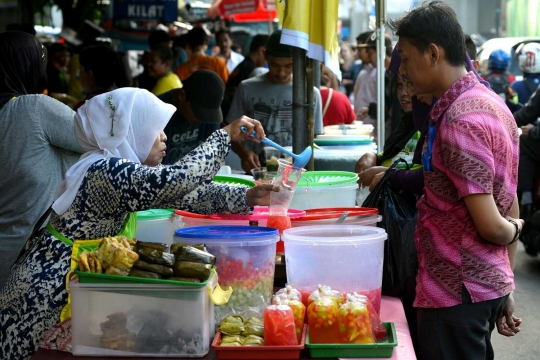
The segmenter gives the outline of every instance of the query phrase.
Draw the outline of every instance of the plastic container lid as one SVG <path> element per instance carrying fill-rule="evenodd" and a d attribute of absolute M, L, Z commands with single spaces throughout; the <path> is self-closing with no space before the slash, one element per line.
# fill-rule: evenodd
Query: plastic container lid
<path fill-rule="evenodd" d="M 381 242 L 387 240 L 387 235 L 384 229 L 370 226 L 350 225 L 318 225 L 314 226 L 308 226 L 285 229 L 281 238 L 286 243 L 292 243 L 310 246 L 315 246 L 319 245 L 326 246 L 343 245 L 366 244 Z"/>
<path fill-rule="evenodd" d="M 171 209 L 150 209 L 148 210 L 142 211 L 138 211 L 137 214 L 137 220 L 148 220 L 167 219 L 172 217 L 175 210 Z"/>
<path fill-rule="evenodd" d="M 181 210 L 175 210 L 175 214 L 190 218 L 204 219 L 219 220 L 244 220 L 248 221 L 253 220 L 266 220 L 269 215 L 269 211 L 268 207 L 264 206 L 255 206 L 254 209 L 253 214 L 242 215 L 232 214 L 219 214 L 203 215 Z M 306 212 L 304 210 L 288 209 L 288 214 L 291 219 L 296 219 L 305 216 Z"/>
<path fill-rule="evenodd" d="M 374 208 L 350 207 L 344 207 L 340 208 L 323 208 L 305 209 L 305 216 L 294 219 L 296 221 L 308 221 L 317 220 L 336 219 L 342 216 L 346 212 L 348 213 L 347 218 L 354 217 L 360 217 L 367 216 L 378 215 L 378 209 Z"/>
<path fill-rule="evenodd" d="M 303 173 L 298 183 L 297 187 L 311 187 L 334 186 L 354 184 L 358 182 L 358 175 L 352 172 L 336 171 L 310 171 Z"/>
<path fill-rule="evenodd" d="M 255 187 L 256 183 L 253 181 L 237 177 L 229 176 L 222 176 L 218 175 L 213 178 L 213 181 L 216 182 L 224 184 L 235 185 L 245 185 L 250 187 Z"/>
<path fill-rule="evenodd" d="M 188 239 L 192 239 L 203 240 L 207 245 L 213 243 L 225 244 L 231 246 L 256 246 L 267 245 L 275 243 L 279 240 L 279 233 L 277 229 L 267 227 L 249 226 L 218 226 L 198 226 L 178 229 L 175 233 L 175 238 Z M 249 239 L 249 243 L 244 240 Z M 236 241 L 240 239 L 244 241 Z"/>

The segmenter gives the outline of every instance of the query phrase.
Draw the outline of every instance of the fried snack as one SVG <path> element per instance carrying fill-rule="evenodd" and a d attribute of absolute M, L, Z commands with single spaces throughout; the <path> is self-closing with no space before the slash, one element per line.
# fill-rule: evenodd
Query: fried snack
<path fill-rule="evenodd" d="M 173 275 L 173 269 L 169 267 L 163 265 L 153 264 L 148 263 L 142 260 L 139 260 L 135 262 L 133 266 L 137 269 L 156 273 L 163 275 L 165 277 L 169 277 Z"/>
<path fill-rule="evenodd" d="M 111 237 L 107 237 L 102 239 L 98 248 L 96 251 L 96 258 L 101 262 L 103 269 L 107 269 L 110 267 L 113 260 L 116 249 L 123 247 L 115 238 Z"/>
<path fill-rule="evenodd" d="M 122 275 L 127 276 L 134 263 L 138 260 L 139 257 L 138 254 L 131 250 L 124 247 L 117 247 L 114 253 L 114 255 L 109 267 L 108 267 L 105 274 L 111 274 Z"/>
<path fill-rule="evenodd" d="M 82 265 L 82 271 L 89 272 L 90 270 L 88 259 L 89 252 L 85 250 L 81 253 L 81 254 L 79 258 L 79 268 L 81 268 L 81 263 Z"/>

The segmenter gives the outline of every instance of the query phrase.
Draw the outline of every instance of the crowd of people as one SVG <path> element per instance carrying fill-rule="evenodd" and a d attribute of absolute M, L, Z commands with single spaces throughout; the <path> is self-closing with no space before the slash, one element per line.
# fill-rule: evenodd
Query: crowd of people
<path fill-rule="evenodd" d="M 177 208 L 204 213 L 226 212 L 247 213 L 255 205 L 268 205 L 271 184 L 248 189 L 211 182 L 230 149 L 239 155 L 244 172 L 266 165 L 263 146 L 248 135 L 253 131 L 284 146 L 292 146 L 292 90 L 293 64 L 292 47 L 280 43 L 281 31 L 254 36 L 244 56 L 235 52 L 232 34 L 224 29 L 214 34 L 220 52 L 213 56 L 208 52 L 209 34 L 202 27 L 196 27 L 175 40 L 164 30 L 154 30 L 148 38 L 149 49 L 142 57 L 144 72 L 133 78 L 122 56 L 106 43 L 93 41 L 72 49 L 60 43 L 45 47 L 35 37 L 19 30 L 0 33 L 0 107 L 2 156 L 7 171 L 0 181 L 3 190 L 0 205 L 0 247 L 3 257 L 0 282 L 0 359 L 26 359 L 34 353 L 45 331 L 56 325 L 67 302 L 66 279 L 73 240 L 90 240 L 127 231 L 136 211 L 152 208 Z M 413 194 L 418 212 L 414 241 L 418 255 L 418 270 L 412 292 L 403 298 L 417 353 L 420 359 L 494 359 L 490 336 L 495 327 L 505 336 L 517 335 L 521 321 L 513 313 L 513 269 L 517 244 L 523 225 L 523 212 L 531 214 L 535 167 L 540 159 L 538 140 L 540 131 L 535 122 L 540 115 L 540 65 L 530 59 L 540 53 L 540 44 L 531 43 L 518 50 L 524 81 L 514 81 L 506 72 L 504 52 L 494 51 L 486 74 L 479 75 L 476 46 L 463 32 L 454 11 L 445 4 L 434 2 L 417 7 L 389 25 L 398 41 L 395 47 L 389 34 L 385 38 L 385 103 L 384 124 L 388 136 L 383 150 L 361 156 L 356 166 L 361 185 L 374 190 L 385 174 L 394 190 Z M 342 80 L 321 64 L 321 85 L 314 88 L 315 136 L 323 133 L 324 126 L 362 122 L 377 126 L 377 50 L 375 33 L 368 31 L 357 35 L 355 45 L 340 44 Z M 388 170 L 400 158 L 406 163 Z M 70 74 L 70 65 L 78 67 L 76 76 Z"/>

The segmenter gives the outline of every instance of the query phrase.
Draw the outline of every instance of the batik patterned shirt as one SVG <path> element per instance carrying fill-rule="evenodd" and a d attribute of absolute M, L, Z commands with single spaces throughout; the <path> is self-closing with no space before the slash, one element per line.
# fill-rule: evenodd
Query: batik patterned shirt
<path fill-rule="evenodd" d="M 436 129 L 431 161 L 431 171 L 425 171 L 425 194 L 418 202 L 419 215 L 415 237 L 419 262 L 415 306 L 426 308 L 450 307 L 461 303 L 462 283 L 467 288 L 474 303 L 499 298 L 511 292 L 514 288 L 513 276 L 506 247 L 487 241 L 481 237 L 463 199 L 470 194 L 493 194 L 500 216 L 508 216 L 516 194 L 518 167 L 518 130 L 512 115 L 500 97 L 480 83 L 472 72 L 456 81 L 438 101 L 431 112 L 431 119 Z"/>

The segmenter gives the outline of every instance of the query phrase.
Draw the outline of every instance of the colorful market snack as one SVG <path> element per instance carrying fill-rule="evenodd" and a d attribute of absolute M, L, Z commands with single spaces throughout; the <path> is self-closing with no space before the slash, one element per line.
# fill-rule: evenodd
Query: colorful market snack
<path fill-rule="evenodd" d="M 327 297 L 321 297 L 310 304 L 307 311 L 309 330 L 310 342 L 314 344 L 329 343 L 339 343 L 340 341 L 338 316 L 339 306 L 333 298 Z"/>
<path fill-rule="evenodd" d="M 274 304 L 281 302 L 282 305 L 287 305 L 292 309 L 294 317 L 295 329 L 297 337 L 298 343 L 299 344 L 301 343 L 302 333 L 304 324 L 306 308 L 302 302 L 295 298 L 280 300 L 274 296 L 273 303 Z"/>
<path fill-rule="evenodd" d="M 371 323 L 369 318 L 369 314 L 365 303 L 357 300 L 350 296 L 348 296 L 348 302 L 341 306 L 339 310 L 339 330 L 341 343 L 354 344 L 370 344 L 375 343 L 375 339 L 372 333 Z"/>
<path fill-rule="evenodd" d="M 288 306 L 284 305 L 269 305 L 264 312 L 264 340 L 266 346 L 293 346 L 298 344 L 295 327 L 294 317 L 292 309 Z"/>
<path fill-rule="evenodd" d="M 344 299 L 343 294 L 342 294 L 338 291 L 333 290 L 328 286 L 319 284 L 317 290 L 310 294 L 309 298 L 308 299 L 308 306 L 316 300 L 321 299 L 319 298 L 327 297 L 333 299 L 337 303 L 338 307 L 342 305 L 344 303 Z"/>
<path fill-rule="evenodd" d="M 387 335 L 386 329 L 382 323 L 378 314 L 373 305 L 368 297 L 360 294 L 354 293 L 352 297 L 353 297 L 355 301 L 359 301 L 364 303 L 368 311 L 372 332 L 374 336 L 377 341 L 381 341 L 385 339 Z"/>

